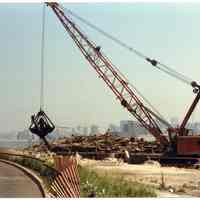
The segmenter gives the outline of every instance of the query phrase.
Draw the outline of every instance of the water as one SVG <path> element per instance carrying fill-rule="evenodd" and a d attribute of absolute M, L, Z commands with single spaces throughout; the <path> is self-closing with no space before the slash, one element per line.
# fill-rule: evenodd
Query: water
<path fill-rule="evenodd" d="M 7 140 L 3 139 L 5 140 L 0 139 L 0 148 L 17 148 L 21 149 L 29 146 L 30 143 L 26 140 Z"/>

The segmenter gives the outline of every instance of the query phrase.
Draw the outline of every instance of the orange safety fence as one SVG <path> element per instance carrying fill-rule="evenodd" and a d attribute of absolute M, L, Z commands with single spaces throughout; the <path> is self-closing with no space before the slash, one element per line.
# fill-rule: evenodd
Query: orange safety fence
<path fill-rule="evenodd" d="M 78 165 L 76 158 L 72 156 L 55 156 L 54 158 L 56 170 L 60 172 L 58 174 L 55 178 L 51 185 L 50 192 L 51 197 L 55 197 L 66 198 L 64 197 L 71 198 L 76 198 L 80 197 L 80 180 L 77 167 Z"/>

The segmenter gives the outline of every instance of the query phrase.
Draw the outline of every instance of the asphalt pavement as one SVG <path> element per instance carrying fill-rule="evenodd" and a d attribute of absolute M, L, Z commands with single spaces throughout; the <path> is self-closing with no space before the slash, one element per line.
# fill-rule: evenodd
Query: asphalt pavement
<path fill-rule="evenodd" d="M 13 166 L 2 162 L 0 162 L 0 198 L 11 198 L 9 197 L 16 198 L 37 198 L 42 197 L 42 195 L 40 191 L 38 186 L 33 181 L 33 180 L 22 171 L 16 167 Z"/>

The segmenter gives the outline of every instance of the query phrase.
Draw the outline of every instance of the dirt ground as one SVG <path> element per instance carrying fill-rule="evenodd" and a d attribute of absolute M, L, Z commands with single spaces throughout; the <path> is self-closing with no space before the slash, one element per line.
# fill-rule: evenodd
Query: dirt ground
<path fill-rule="evenodd" d="M 98 161 L 86 159 L 80 159 L 79 161 L 81 165 L 86 166 L 90 168 L 95 170 L 98 174 L 107 174 L 115 176 L 123 176 L 126 180 L 136 181 L 154 186 L 158 191 L 158 196 L 161 197 L 200 197 L 200 169 L 189 169 L 173 167 L 162 167 L 156 162 L 150 162 L 140 165 L 128 164 L 118 160 L 114 159 L 110 159 L 102 161 Z"/>

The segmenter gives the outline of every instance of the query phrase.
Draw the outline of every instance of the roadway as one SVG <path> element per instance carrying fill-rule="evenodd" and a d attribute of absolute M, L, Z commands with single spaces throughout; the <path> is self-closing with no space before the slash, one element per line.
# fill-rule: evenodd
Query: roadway
<path fill-rule="evenodd" d="M 35 182 L 21 170 L 18 168 L 8 164 L 0 161 L 0 198 L 11 198 L 9 197 L 18 198 L 36 198 L 43 197 L 39 188 Z"/>

